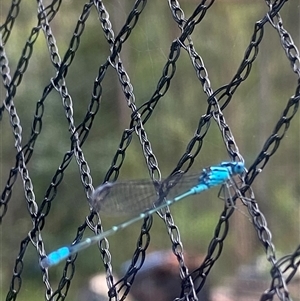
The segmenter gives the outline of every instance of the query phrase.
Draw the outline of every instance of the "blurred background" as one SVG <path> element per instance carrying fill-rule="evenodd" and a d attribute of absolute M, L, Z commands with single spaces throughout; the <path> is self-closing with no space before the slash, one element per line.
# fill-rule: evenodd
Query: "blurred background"
<path fill-rule="evenodd" d="M 258 57 L 247 80 L 238 88 L 231 102 L 223 112 L 248 167 L 252 164 L 277 123 L 288 100 L 295 92 L 297 79 L 283 50 L 277 32 L 269 24 L 265 30 Z M 293 252 L 300 240 L 299 174 L 300 154 L 300 118 L 295 116 L 279 148 L 253 186 L 259 206 L 267 218 L 277 251 L 282 255 Z M 173 170 L 198 126 L 199 118 L 206 112 L 207 100 L 187 54 L 182 50 L 170 88 L 145 126 L 153 150 L 164 178 Z M 235 74 L 250 42 L 255 23 L 269 11 L 264 1 L 246 1 L 223 0 L 215 3 L 193 33 L 194 46 L 203 59 L 214 90 L 229 82 Z M 132 33 L 123 46 L 121 57 L 132 83 L 138 107 L 150 98 L 155 90 L 168 56 L 171 43 L 181 33 L 173 19 L 167 3 L 156 0 L 148 3 Z M 271 278 L 268 273 L 270 267 L 265 259 L 260 265 L 264 253 L 246 211 L 241 206 L 240 211 L 235 212 L 221 258 L 217 262 L 210 274 L 208 286 L 213 300 L 221 288 L 234 294 L 247 287 L 250 276 L 256 273 L 267 283 L 262 287 L 254 286 L 260 294 L 267 288 Z M 94 187 L 101 184 L 117 149 L 124 129 L 129 127 L 131 115 L 114 70 L 109 69 L 104 80 L 101 106 L 87 140 L 83 146 L 84 155 L 90 166 Z M 27 166 L 32 179 L 37 203 L 41 203 L 54 174 L 70 146 L 70 136 L 60 97 L 54 90 L 46 99 L 42 132 L 35 146 L 34 154 Z M 97 76 L 99 67 L 109 55 L 109 47 L 103 35 L 96 10 L 92 9 L 81 38 L 79 48 L 66 76 L 66 83 L 73 100 L 75 124 L 79 125 L 85 115 L 90 101 L 94 80 Z M 43 230 L 43 238 L 47 252 L 72 242 L 78 227 L 89 213 L 89 206 L 81 182 L 77 164 L 74 159 L 66 171 Z M 216 198 L 217 189 L 202 195 L 194 197 L 173 206 L 171 210 L 179 229 L 186 253 L 196 258 L 195 266 L 199 266 L 207 248 L 223 206 L 222 201 Z M 6 214 L 2 221 L 0 243 L 0 300 L 4 300 L 10 284 L 14 263 L 20 248 L 20 242 L 30 230 L 32 225 L 25 200 L 22 181 L 18 179 Z M 43 90 L 56 73 L 50 61 L 45 38 L 41 32 L 37 39 L 28 68 L 19 86 L 14 100 L 23 128 L 23 141 L 28 141 L 37 101 L 41 98 Z M 15 70 L 30 31 L 37 23 L 37 10 L 35 1 L 20 4 L 20 10 L 10 37 L 5 47 L 12 74 Z M 76 300 L 85 291 L 91 277 L 104 271 L 97 245 L 80 253 L 76 262 L 76 271 L 67 300 Z M 67 49 L 84 2 L 64 0 L 51 25 L 61 57 Z M 30 245 L 25 257 L 22 288 L 18 300 L 41 300 L 45 290 L 41 277 L 36 250 Z M 137 224 L 109 238 L 110 250 L 116 275 L 122 276 L 122 264 L 132 257 L 141 224 Z M 190 172 L 196 172 L 207 166 L 229 159 L 218 128 L 212 124 L 201 151 Z M 4 112 L 0 125 L 1 192 L 5 187 L 10 169 L 15 163 L 16 150 L 7 112 Z M 120 172 L 119 180 L 149 178 L 142 150 L 138 138 L 134 137 Z M 298 1 L 288 1 L 281 12 L 285 27 L 292 36 L 296 45 L 300 46 L 300 7 Z M 120 31 L 135 1 L 114 1 L 105 2 L 115 32 Z M 171 245 L 163 222 L 155 215 L 149 251 L 170 250 Z M 130 217 L 109 217 L 101 214 L 104 230 Z M 3 0 L 0 6 L 1 25 L 5 20 L 11 5 L 9 0 Z M 198 1 L 188 0 L 181 4 L 187 18 L 192 13 Z M 51 281 L 59 281 L 63 268 L 63 264 L 50 269 Z M 0 98 L 5 99 L 6 92 L 2 84 Z M 246 272 L 245 283 L 237 284 Z M 295 300 L 300 300 L 299 292 L 293 296 Z M 93 233 L 86 231 L 85 235 L 89 237 Z M 257 296 L 247 300 L 258 300 Z"/>

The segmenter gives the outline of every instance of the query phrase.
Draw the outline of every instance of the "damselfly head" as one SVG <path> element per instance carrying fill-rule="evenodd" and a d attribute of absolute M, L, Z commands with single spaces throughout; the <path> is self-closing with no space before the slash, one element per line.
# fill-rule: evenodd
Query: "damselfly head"
<path fill-rule="evenodd" d="M 239 174 L 240 175 L 244 172 L 245 168 L 245 166 L 243 162 L 235 162 L 235 163 L 232 167 L 232 173 L 235 175 Z"/>
<path fill-rule="evenodd" d="M 222 167 L 227 168 L 227 169 L 230 174 L 230 176 L 238 175 L 242 175 L 242 174 L 245 170 L 245 166 L 243 162 L 223 162 L 218 166 Z"/>

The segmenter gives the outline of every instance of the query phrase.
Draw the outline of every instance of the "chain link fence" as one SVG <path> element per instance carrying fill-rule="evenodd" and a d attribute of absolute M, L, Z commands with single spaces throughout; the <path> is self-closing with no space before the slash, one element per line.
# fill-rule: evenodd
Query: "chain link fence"
<path fill-rule="evenodd" d="M 180 34 L 171 43 L 161 75 L 151 97 L 141 105 L 137 106 L 134 92 L 129 75 L 121 58 L 123 46 L 134 31 L 142 14 L 146 14 L 147 1 L 134 1 L 132 8 L 119 32 L 114 31 L 108 11 L 103 1 L 94 0 L 84 4 L 67 49 L 61 58 L 51 24 L 61 7 L 63 1 L 55 0 L 46 4 L 42 0 L 37 1 L 37 24 L 32 28 L 14 72 L 11 73 L 6 46 L 21 8 L 21 1 L 12 1 L 5 20 L 1 21 L 1 38 L 0 53 L 3 99 L 0 109 L 0 121 L 5 114 L 9 119 L 17 152 L 14 165 L 6 174 L 6 183 L 2 190 L 0 208 L 0 220 L 2 225 L 13 199 L 13 189 L 18 183 L 16 179 L 20 176 L 32 226 L 27 236 L 22 239 L 18 255 L 12 268 L 11 285 L 7 289 L 6 300 L 17 300 L 22 286 L 25 256 L 29 246 L 33 245 L 40 260 L 46 255 L 43 237 L 43 229 L 55 198 L 69 166 L 74 159 L 78 165 L 82 186 L 88 199 L 93 191 L 92 178 L 88 161 L 85 157 L 83 149 L 89 142 L 89 133 L 95 124 L 95 118 L 101 114 L 100 106 L 104 83 L 108 70 L 114 70 L 131 115 L 131 122 L 123 132 L 117 149 L 103 181 L 116 181 L 134 135 L 138 137 L 151 179 L 155 182 L 161 182 L 161 172 L 145 127 L 170 87 L 175 74 L 178 61 L 184 53 L 188 55 L 196 76 L 206 96 L 207 101 L 205 113 L 199 117 L 198 125 L 184 152 L 172 172 L 187 172 L 201 151 L 205 138 L 213 123 L 217 125 L 228 154 L 232 161 L 245 161 L 235 141 L 234 135 L 225 118 L 223 112 L 230 103 L 239 87 L 247 80 L 259 53 L 259 48 L 264 36 L 265 27 L 271 25 L 277 32 L 283 49 L 292 70 L 296 75 L 298 82 L 293 96 L 288 99 L 280 117 L 242 180 L 236 199 L 240 198 L 247 207 L 255 230 L 258 238 L 265 251 L 266 260 L 270 263 L 272 280 L 269 287 L 261 295 L 260 301 L 274 300 L 275 296 L 280 300 L 292 300 L 288 287 L 296 273 L 300 263 L 300 243 L 295 241 L 295 252 L 277 259 L 271 233 L 266 219 L 260 209 L 251 186 L 262 172 L 283 141 L 291 123 L 298 112 L 300 93 L 300 68 L 299 52 L 280 15 L 287 1 L 263 1 L 267 12 L 254 26 L 253 34 L 235 75 L 229 83 L 213 90 L 204 61 L 193 44 L 197 36 L 193 35 L 195 28 L 199 27 L 215 4 L 213 0 L 195 2 L 193 12 L 187 16 L 179 1 L 168 1 L 170 14 L 180 30 Z M 54 91 L 58 94 L 62 102 L 70 139 L 70 149 L 62 157 L 61 162 L 48 186 L 42 202 L 37 202 L 33 183 L 28 167 L 42 131 L 45 103 L 49 94 Z M 94 81 L 90 101 L 84 117 L 76 126 L 73 108 L 73 101 L 65 80 L 77 51 L 81 45 L 81 39 L 91 12 L 96 12 L 110 53 L 104 62 L 99 65 L 98 73 Z M 202 289 L 213 266 L 222 254 L 223 245 L 229 231 L 229 224 L 234 208 L 224 206 L 224 210 L 219 217 L 204 260 L 195 271 L 189 271 L 185 263 L 183 252 L 183 246 L 178 229 L 169 210 L 160 213 L 171 241 L 172 250 L 178 261 L 182 283 L 182 291 L 176 300 L 197 300 L 197 295 Z M 43 34 L 49 51 L 49 57 L 56 73 L 42 91 L 42 95 L 36 103 L 29 140 L 25 140 L 15 98 L 34 52 L 39 34 Z M 145 218 L 129 267 L 123 278 L 114 283 L 112 260 L 108 241 L 104 238 L 98 245 L 107 277 L 108 293 L 109 298 L 115 300 L 124 300 L 129 293 L 136 275 L 142 266 L 150 243 L 150 231 L 152 224 L 152 216 Z M 41 268 L 46 300 L 66 300 L 75 271 L 77 256 L 72 256 L 66 262 L 60 281 L 55 288 L 51 282 L 48 270 Z M 88 227 L 97 235 L 103 230 L 99 213 L 92 211 L 78 228 L 74 243 L 79 242 Z"/>

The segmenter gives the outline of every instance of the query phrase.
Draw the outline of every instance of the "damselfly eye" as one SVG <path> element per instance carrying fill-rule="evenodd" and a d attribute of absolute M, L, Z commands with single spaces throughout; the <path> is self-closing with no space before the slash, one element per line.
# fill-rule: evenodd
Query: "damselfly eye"
<path fill-rule="evenodd" d="M 237 174 L 242 174 L 244 171 L 245 167 L 243 162 L 238 162 L 234 167 L 234 173 Z"/>

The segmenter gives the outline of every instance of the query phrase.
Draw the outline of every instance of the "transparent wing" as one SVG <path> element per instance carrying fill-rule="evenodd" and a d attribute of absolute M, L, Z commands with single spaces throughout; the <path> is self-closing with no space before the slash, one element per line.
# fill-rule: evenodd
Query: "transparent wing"
<path fill-rule="evenodd" d="M 153 182 L 150 180 L 131 180 L 133 181 L 128 181 L 111 183 L 107 183 L 102 185 L 96 189 L 91 201 L 92 201 L 92 207 L 97 211 L 103 212 L 107 213 L 111 215 L 116 215 L 134 213 L 139 213 L 152 206 L 153 202 L 158 198 Z"/>
<path fill-rule="evenodd" d="M 198 184 L 199 178 L 199 174 L 185 175 L 179 177 L 177 173 L 174 177 L 170 177 L 166 180 L 162 182 L 162 187 L 166 186 L 168 188 L 159 196 L 156 191 L 153 182 L 150 180 L 136 180 L 111 183 L 107 183 L 98 187 L 95 191 L 90 203 L 94 210 L 104 212 L 113 215 L 140 213 L 151 208 L 156 204 L 160 204 L 164 199 L 163 195 L 167 192 L 166 199 L 171 199 L 185 192 L 194 186 Z"/>
<path fill-rule="evenodd" d="M 231 180 L 227 182 L 222 185 L 219 192 L 218 197 L 225 202 L 227 207 L 232 207 L 237 211 L 243 215 L 252 223 L 251 219 L 249 215 L 245 210 L 245 206 L 239 206 L 244 203 L 242 199 L 240 203 L 236 201 L 241 199 L 237 198 L 234 202 L 233 197 L 236 193 L 237 185 L 234 179 L 229 179 Z"/>

